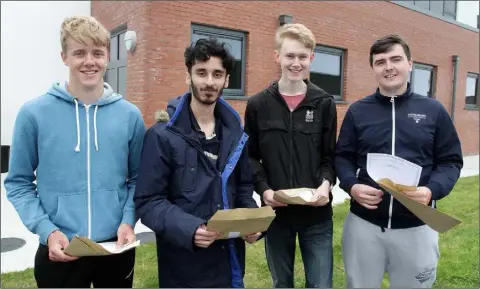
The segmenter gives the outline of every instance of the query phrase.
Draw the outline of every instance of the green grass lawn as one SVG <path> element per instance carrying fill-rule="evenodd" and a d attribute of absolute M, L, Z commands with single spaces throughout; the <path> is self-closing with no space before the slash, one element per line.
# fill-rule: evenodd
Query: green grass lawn
<path fill-rule="evenodd" d="M 436 282 L 433 287 L 440 288 L 479 288 L 479 187 L 478 176 L 460 179 L 450 196 L 438 203 L 439 209 L 460 219 L 464 222 L 451 230 L 440 235 L 440 241 L 441 257 L 439 263 Z M 247 245 L 247 261 L 245 281 L 246 287 L 257 288 L 271 288 L 272 284 L 271 278 L 266 264 L 263 240 L 253 245 Z M 137 253 L 134 283 L 134 287 L 147 288 L 158 287 L 157 278 L 156 249 L 154 244 L 145 244 L 138 249 Z M 341 237 L 343 221 L 348 211 L 348 202 L 334 207 L 334 269 L 333 284 L 335 288 L 345 287 L 345 281 L 343 263 L 341 253 Z M 1 288 L 26 287 L 32 288 L 36 286 L 33 276 L 33 269 L 20 272 L 1 274 Z M 304 275 L 300 252 L 297 245 L 297 256 L 295 264 L 295 287 L 304 287 Z M 383 287 L 388 287 L 388 278 L 384 278 Z"/>

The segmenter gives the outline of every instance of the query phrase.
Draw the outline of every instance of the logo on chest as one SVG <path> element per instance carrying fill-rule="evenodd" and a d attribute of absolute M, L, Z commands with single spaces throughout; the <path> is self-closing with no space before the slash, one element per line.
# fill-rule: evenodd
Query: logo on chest
<path fill-rule="evenodd" d="M 305 122 L 313 122 L 314 118 L 313 115 L 313 110 L 307 110 L 306 113 L 305 118 Z"/>
<path fill-rule="evenodd" d="M 408 116 L 408 118 L 412 118 L 416 123 L 418 123 L 422 120 L 426 119 L 426 115 L 425 114 L 421 114 L 409 113 Z"/>

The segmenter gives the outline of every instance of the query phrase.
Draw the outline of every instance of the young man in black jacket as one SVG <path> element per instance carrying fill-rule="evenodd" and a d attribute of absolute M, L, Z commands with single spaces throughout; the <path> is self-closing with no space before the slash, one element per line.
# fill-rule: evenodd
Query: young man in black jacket
<path fill-rule="evenodd" d="M 313 50 L 315 46 L 315 39 L 311 31 L 301 24 L 287 24 L 277 30 L 275 57 L 282 70 L 282 77 L 266 89 L 251 97 L 248 102 L 245 114 L 245 130 L 249 136 L 248 149 L 255 180 L 255 190 L 262 198 L 262 203 L 276 208 L 276 217 L 266 233 L 266 257 L 272 276 L 274 287 L 293 287 L 293 272 L 297 234 L 304 264 L 306 277 L 305 287 L 332 287 L 333 254 L 332 249 L 332 226 L 331 187 L 336 179 L 333 167 L 333 159 L 336 137 L 336 107 L 332 96 L 305 79 L 313 59 Z M 311 205 L 286 205 L 273 199 L 274 190 L 301 188 L 315 188 L 314 201 Z"/>
<path fill-rule="evenodd" d="M 342 239 L 342 248 L 348 287 L 378 288 L 381 284 L 385 272 L 389 272 L 390 286 L 403 288 L 412 287 L 431 287 L 436 278 L 436 269 L 439 257 L 438 234 L 425 224 L 389 194 L 380 190 L 379 186 L 370 178 L 366 170 L 367 153 L 380 153 L 391 154 L 417 164 L 423 168 L 417 191 L 403 192 L 408 196 L 426 205 L 435 207 L 435 202 L 449 194 L 459 177 L 463 162 L 460 141 L 451 119 L 441 103 L 432 98 L 421 96 L 411 91 L 408 76 L 413 64 L 409 47 L 401 37 L 393 35 L 378 39 L 370 48 L 370 63 L 379 86 L 375 93 L 356 102 L 349 107 L 341 128 L 336 150 L 335 166 L 340 182 L 340 187 L 352 196 L 350 213 L 346 218 Z"/>

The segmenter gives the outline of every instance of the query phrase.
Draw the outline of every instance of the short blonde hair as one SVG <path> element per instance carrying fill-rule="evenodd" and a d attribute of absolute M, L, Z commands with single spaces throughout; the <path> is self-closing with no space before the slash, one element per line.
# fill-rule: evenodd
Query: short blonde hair
<path fill-rule="evenodd" d="M 85 44 L 87 39 L 92 40 L 95 45 L 101 47 L 106 47 L 108 51 L 110 48 L 110 34 L 108 30 L 94 18 L 89 16 L 72 16 L 74 17 L 69 17 L 64 20 L 61 26 L 61 44 L 62 52 L 66 52 L 67 46 L 67 39 L 70 37 L 76 41 Z"/>
<path fill-rule="evenodd" d="M 316 45 L 316 41 L 314 36 L 310 29 L 309 29 L 303 24 L 296 23 L 294 24 L 286 24 L 278 28 L 276 32 L 275 37 L 276 49 L 279 50 L 282 46 L 284 38 L 288 38 L 299 41 L 304 44 L 306 48 L 310 49 L 313 51 Z"/>

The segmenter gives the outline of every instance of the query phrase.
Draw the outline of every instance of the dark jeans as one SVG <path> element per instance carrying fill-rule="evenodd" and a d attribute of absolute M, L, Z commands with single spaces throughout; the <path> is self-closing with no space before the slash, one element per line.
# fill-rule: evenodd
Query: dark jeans
<path fill-rule="evenodd" d="M 135 257 L 135 249 L 116 255 L 83 257 L 71 262 L 54 262 L 49 259 L 49 250 L 47 246 L 40 244 L 35 256 L 34 273 L 38 288 L 90 288 L 92 283 L 95 288 L 132 288 L 134 271 Z"/>
<path fill-rule="evenodd" d="M 298 235 L 300 248 L 305 270 L 305 288 L 332 288 L 333 262 L 333 223 L 331 219 L 325 222 L 311 225 L 302 225 L 293 223 L 275 218 L 268 230 L 265 239 L 265 244 L 266 256 L 269 268 L 272 275 L 274 288 L 294 288 L 293 279 L 293 274 L 296 246 L 296 236 Z"/>

